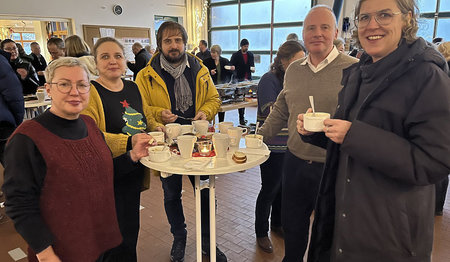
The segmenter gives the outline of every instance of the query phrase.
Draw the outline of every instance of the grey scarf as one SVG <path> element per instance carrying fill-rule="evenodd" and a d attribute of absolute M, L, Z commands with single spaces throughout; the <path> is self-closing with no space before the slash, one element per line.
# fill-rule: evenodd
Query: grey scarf
<path fill-rule="evenodd" d="M 171 63 L 167 61 L 163 54 L 160 54 L 160 60 L 161 68 L 168 72 L 175 80 L 174 86 L 174 90 L 176 103 L 176 110 L 180 111 L 183 113 L 191 106 L 193 105 L 192 93 L 190 89 L 189 83 L 184 75 L 184 71 L 187 65 L 187 54 L 184 55 L 184 59 L 180 65 L 174 68 Z"/>

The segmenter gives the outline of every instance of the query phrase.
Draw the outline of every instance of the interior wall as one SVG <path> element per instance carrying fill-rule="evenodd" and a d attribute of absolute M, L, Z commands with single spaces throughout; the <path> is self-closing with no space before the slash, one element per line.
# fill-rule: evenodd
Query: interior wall
<path fill-rule="evenodd" d="M 163 15 L 183 17 L 184 24 L 187 21 L 185 0 L 135 0 L 131 1 L 121 0 L 104 0 L 96 1 L 88 0 L 66 1 L 42 0 L 36 1 L 16 0 L 14 1 L 9 1 L 7 5 L 3 5 L 0 11 L 0 15 L 42 17 L 72 18 L 74 23 L 75 33 L 81 36 L 83 35 L 82 28 L 82 24 L 97 25 L 130 26 L 131 27 L 144 27 L 151 28 L 151 43 L 156 46 L 154 27 L 154 15 Z M 118 16 L 113 13 L 112 9 L 115 4 L 121 5 L 123 9 L 123 14 Z"/>

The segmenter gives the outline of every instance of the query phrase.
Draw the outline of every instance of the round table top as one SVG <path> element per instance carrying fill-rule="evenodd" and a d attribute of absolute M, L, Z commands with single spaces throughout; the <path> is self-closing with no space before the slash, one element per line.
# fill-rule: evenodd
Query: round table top
<path fill-rule="evenodd" d="M 25 108 L 33 108 L 45 106 L 51 105 L 51 100 L 45 100 L 41 102 L 40 102 L 37 100 L 32 100 L 30 101 L 25 101 Z"/>
<path fill-rule="evenodd" d="M 233 153 L 237 150 L 245 151 L 245 148 L 230 147 L 225 158 L 209 157 L 195 157 L 188 159 L 184 159 L 179 155 L 172 155 L 168 161 L 158 163 L 150 161 L 146 156 L 140 160 L 142 164 L 152 169 L 170 174 L 191 175 L 215 175 L 226 174 L 246 170 L 252 168 L 265 162 L 269 158 L 269 154 L 262 154 L 246 153 L 247 157 L 247 161 L 245 163 L 239 164 L 232 160 Z M 200 161 L 209 162 L 200 168 L 192 169 L 185 168 L 185 166 L 189 161 L 201 159 Z M 267 145 L 263 144 L 260 151 L 268 151 Z M 256 150 L 250 149 L 254 152 Z"/>

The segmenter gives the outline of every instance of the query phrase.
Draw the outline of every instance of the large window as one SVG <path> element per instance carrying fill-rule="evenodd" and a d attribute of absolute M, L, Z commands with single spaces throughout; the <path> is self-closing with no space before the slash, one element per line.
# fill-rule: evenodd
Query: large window
<path fill-rule="evenodd" d="M 418 5 L 420 13 L 419 26 L 419 30 L 417 34 L 418 35 L 429 41 L 436 37 L 440 37 L 444 38 L 444 41 L 450 41 L 450 0 L 418 0 Z"/>
<path fill-rule="evenodd" d="M 26 54 L 30 54 L 31 52 L 31 43 L 35 41 L 36 41 L 36 37 L 35 33 L 29 32 L 28 33 L 24 32 L 14 32 L 16 33 L 12 33 L 12 41 L 13 39 L 16 43 L 20 43 L 24 49 Z"/>
<path fill-rule="evenodd" d="M 209 39 L 210 45 L 216 44 L 221 46 L 223 57 L 230 58 L 233 53 L 239 50 L 239 44 L 241 39 L 245 38 L 249 40 L 249 50 L 253 52 L 255 56 L 255 63 L 256 71 L 254 76 L 261 76 L 267 72 L 279 46 L 285 41 L 288 34 L 295 33 L 301 38 L 301 33 L 304 19 L 312 4 L 312 0 L 210 0 L 211 4 L 209 16 Z"/>

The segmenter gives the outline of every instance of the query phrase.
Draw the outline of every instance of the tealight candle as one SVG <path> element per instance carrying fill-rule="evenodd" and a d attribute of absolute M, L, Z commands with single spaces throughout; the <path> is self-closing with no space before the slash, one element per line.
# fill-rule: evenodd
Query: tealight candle
<path fill-rule="evenodd" d="M 206 142 L 199 142 L 198 145 L 198 150 L 201 156 L 208 156 L 210 154 L 211 148 L 211 143 L 208 141 L 204 141 Z"/>

